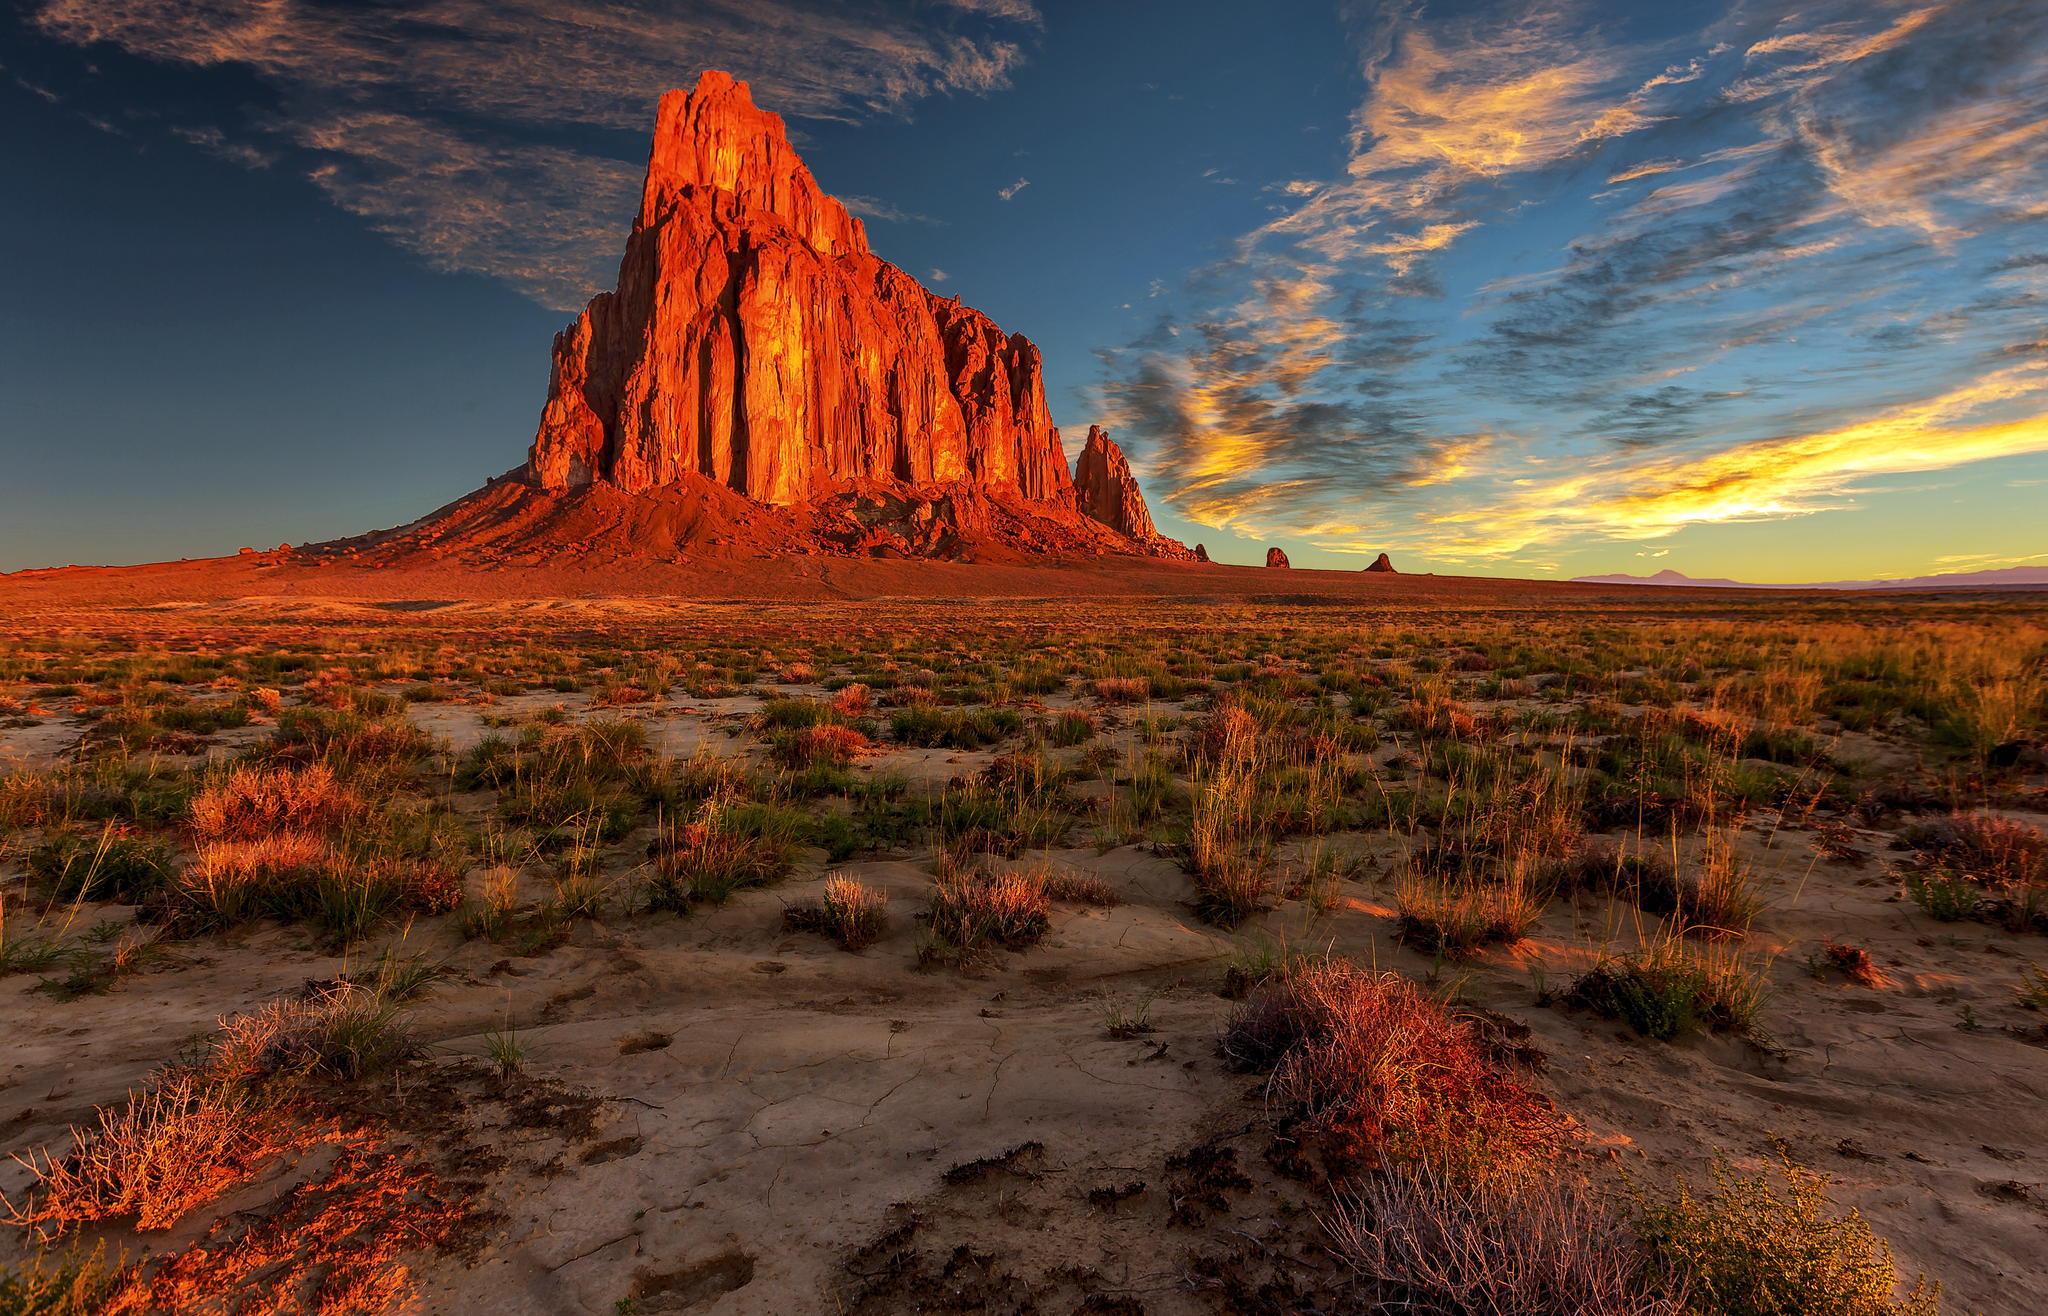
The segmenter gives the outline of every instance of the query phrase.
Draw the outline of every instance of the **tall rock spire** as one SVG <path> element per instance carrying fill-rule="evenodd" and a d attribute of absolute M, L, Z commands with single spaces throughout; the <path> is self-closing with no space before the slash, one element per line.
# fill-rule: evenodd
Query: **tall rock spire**
<path fill-rule="evenodd" d="M 1075 464 L 1074 482 L 1078 507 L 1085 514 L 1131 538 L 1143 540 L 1154 536 L 1155 530 L 1138 485 L 1119 446 L 1098 426 L 1090 426 L 1085 445 Z"/>
<path fill-rule="evenodd" d="M 780 118 L 755 108 L 746 87 L 722 72 L 706 72 L 693 92 L 662 97 L 640 213 L 628 238 L 616 291 L 600 294 L 556 340 L 550 390 L 525 472 L 529 482 L 553 491 L 599 482 L 640 493 L 696 473 L 771 505 L 805 502 L 849 480 L 968 484 L 1037 501 L 1071 505 L 1071 482 L 1058 431 L 1049 419 L 1037 347 L 871 255 L 861 223 L 821 190 L 787 141 Z"/>

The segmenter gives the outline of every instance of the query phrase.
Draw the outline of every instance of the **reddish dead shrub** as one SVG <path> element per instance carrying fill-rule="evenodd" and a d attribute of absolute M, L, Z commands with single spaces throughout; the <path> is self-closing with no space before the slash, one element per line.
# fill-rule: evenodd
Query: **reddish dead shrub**
<path fill-rule="evenodd" d="M 1105 703 L 1138 703 L 1151 696 L 1150 679 L 1143 677 L 1103 677 L 1091 681 L 1091 689 L 1096 698 Z"/>
<path fill-rule="evenodd" d="M 867 737 L 856 728 L 834 723 L 821 723 L 788 733 L 776 741 L 773 752 L 776 759 L 786 766 L 799 769 L 821 766 L 840 768 L 848 766 L 863 752 L 871 748 Z"/>
<path fill-rule="evenodd" d="M 1570 1124 L 1547 1100 L 1495 1065 L 1470 1030 L 1414 984 L 1393 974 L 1370 974 L 1342 960 L 1311 964 L 1260 985 L 1234 1014 L 1224 1040 L 1225 1054 L 1244 1068 L 1271 1068 L 1268 1092 L 1290 1123 L 1319 1140 L 1333 1166 L 1341 1170 L 1395 1162 L 1422 1161 L 1476 1177 L 1522 1169 L 1553 1156 L 1569 1135 Z"/>
<path fill-rule="evenodd" d="M 1463 1316 L 1680 1316 L 1684 1303 L 1655 1293 L 1647 1274 L 1645 1246 L 1624 1221 L 1580 1184 L 1552 1174 L 1507 1184 L 1462 1185 L 1424 1167 L 1375 1176 L 1355 1195 L 1340 1199 L 1337 1212 L 1324 1222 L 1339 1260 L 1375 1285 L 1401 1310 Z"/>
<path fill-rule="evenodd" d="M 1866 949 L 1834 941 L 1831 937 L 1823 940 L 1823 956 L 1826 962 L 1855 984 L 1870 988 L 1881 988 L 1890 985 L 1891 979 L 1875 962 Z"/>
<path fill-rule="evenodd" d="M 2048 883 L 2048 835 L 2027 823 L 1991 815 L 1960 813 L 1906 829 L 1903 840 L 1923 854 L 1986 886 Z"/>
<path fill-rule="evenodd" d="M 168 1228 L 187 1212 L 244 1179 L 254 1164 L 272 1151 L 273 1120 L 269 1112 L 242 1089 L 190 1072 L 177 1074 L 116 1108 L 100 1108 L 97 1127 L 73 1130 L 73 1151 L 58 1159 L 43 1153 L 18 1159 L 38 1177 L 24 1206 L 8 1203 L 8 1222 L 53 1237 L 78 1224 L 132 1217 L 142 1229 Z"/>

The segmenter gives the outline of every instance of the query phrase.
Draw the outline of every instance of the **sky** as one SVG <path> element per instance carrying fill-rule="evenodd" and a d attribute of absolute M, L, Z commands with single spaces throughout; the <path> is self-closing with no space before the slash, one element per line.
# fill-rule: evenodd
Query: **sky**
<path fill-rule="evenodd" d="M 1088 423 L 1106 423 L 1132 457 L 1161 530 L 1241 563 L 1280 543 L 1297 566 L 1360 567 L 1384 550 L 1405 570 L 1536 577 L 1667 570 L 1764 582 L 1867 578 L 2048 563 L 2048 11 L 2036 0 L 1529 3 L 1180 0 L 422 0 L 26 0 L 0 17 L 0 487 L 0 568 L 199 557 L 408 522 L 523 461 L 545 394 L 551 336 L 615 277 L 659 93 L 721 67 L 781 115 L 820 183 L 864 217 L 876 252 L 1041 344 L 1054 416 L 1074 453 Z"/>

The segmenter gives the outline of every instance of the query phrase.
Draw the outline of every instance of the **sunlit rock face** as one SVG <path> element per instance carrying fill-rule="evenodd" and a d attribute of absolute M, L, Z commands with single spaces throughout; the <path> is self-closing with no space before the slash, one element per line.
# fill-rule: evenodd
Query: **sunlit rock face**
<path fill-rule="evenodd" d="M 613 292 L 600 294 L 556 340 L 549 395 L 525 471 L 529 482 L 552 491 L 600 482 L 640 493 L 695 473 L 766 504 L 796 504 L 852 480 L 961 483 L 1071 508 L 1074 496 L 1060 437 L 1048 417 L 1037 347 L 952 298 L 939 297 L 869 251 L 862 223 L 821 190 L 789 144 L 780 117 L 754 107 L 745 84 L 709 71 L 690 94 L 674 90 L 662 97 L 643 195 Z M 1139 498 L 1132 519 L 1151 532 Z"/>
<path fill-rule="evenodd" d="M 1268 549 L 1265 564 L 1269 568 L 1289 568 L 1291 564 L 1287 554 L 1282 548 L 1275 546 Z"/>
<path fill-rule="evenodd" d="M 1090 426 L 1084 447 L 1074 466 L 1075 497 L 1082 513 L 1133 539 L 1151 539 L 1156 532 L 1135 477 L 1120 447 L 1098 426 Z"/>

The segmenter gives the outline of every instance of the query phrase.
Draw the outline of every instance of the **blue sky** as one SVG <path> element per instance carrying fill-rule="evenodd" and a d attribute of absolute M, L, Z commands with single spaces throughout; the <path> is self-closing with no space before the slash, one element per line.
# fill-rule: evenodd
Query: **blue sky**
<path fill-rule="evenodd" d="M 196 556 L 407 521 L 520 461 L 544 396 L 550 337 L 615 270 L 658 93 L 724 67 L 785 117 L 819 180 L 865 215 L 876 251 L 1040 343 L 1062 428 L 1107 422 L 1135 458 L 1162 529 L 1242 562 L 1281 542 L 1298 565 L 1358 566 L 1384 548 L 1406 569 L 1539 576 L 1664 569 L 1768 581 L 1892 575 L 2048 561 L 2048 7 L 2016 0 L 1778 4 L 1060 3 L 1055 0 L 733 0 L 720 4 L 440 0 L 405 6 L 266 0 L 36 0 L 0 19 L 0 239 L 15 256 L 0 293 L 0 352 L 9 401 L 0 424 L 0 567 Z"/>

